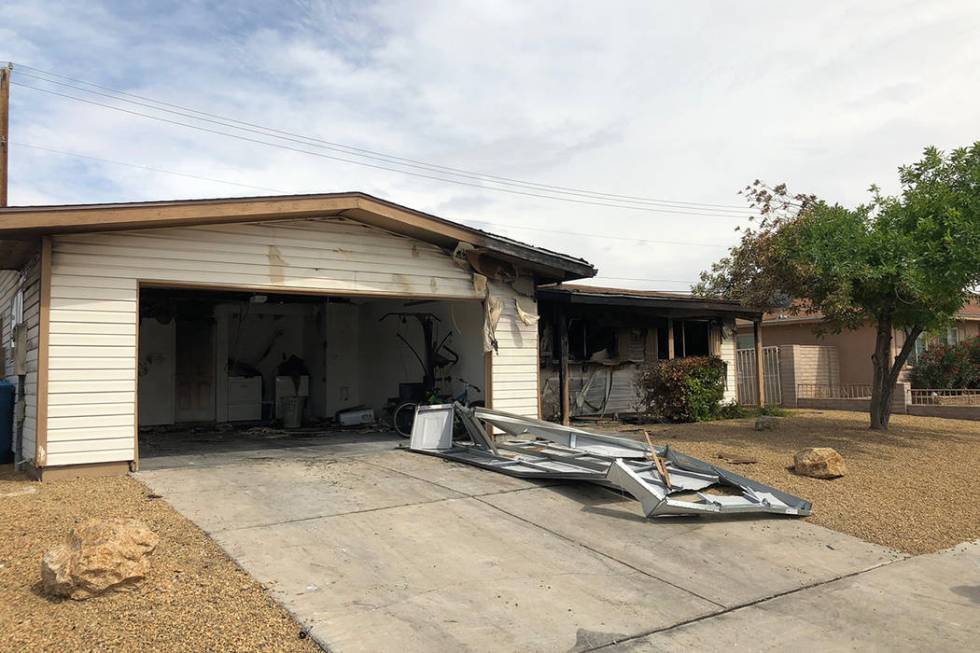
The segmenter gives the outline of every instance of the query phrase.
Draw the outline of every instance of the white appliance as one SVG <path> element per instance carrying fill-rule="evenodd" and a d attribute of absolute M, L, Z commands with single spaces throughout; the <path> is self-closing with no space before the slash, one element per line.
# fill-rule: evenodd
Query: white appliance
<path fill-rule="evenodd" d="M 280 376 L 275 376 L 275 415 L 276 419 L 282 419 L 283 415 L 281 404 L 281 399 L 288 397 L 309 397 L 309 376 L 303 375 L 298 377 Z"/>
<path fill-rule="evenodd" d="M 262 407 L 262 376 L 246 377 L 233 376 L 228 379 L 227 401 L 228 407 L 228 421 L 257 421 L 261 419 Z"/>

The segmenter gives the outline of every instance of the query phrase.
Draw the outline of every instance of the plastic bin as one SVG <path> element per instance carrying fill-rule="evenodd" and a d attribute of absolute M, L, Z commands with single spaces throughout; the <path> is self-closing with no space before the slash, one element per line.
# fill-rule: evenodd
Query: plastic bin
<path fill-rule="evenodd" d="M 4 380 L 0 380 L 0 464 L 5 464 L 13 462 L 14 454 L 12 450 L 13 440 L 13 422 L 15 398 L 15 386 Z"/>
<path fill-rule="evenodd" d="M 280 406 L 281 416 L 284 428 L 298 428 L 302 426 L 302 419 L 306 401 L 306 397 L 300 396 L 293 396 L 289 397 L 282 397 L 280 400 Z"/>

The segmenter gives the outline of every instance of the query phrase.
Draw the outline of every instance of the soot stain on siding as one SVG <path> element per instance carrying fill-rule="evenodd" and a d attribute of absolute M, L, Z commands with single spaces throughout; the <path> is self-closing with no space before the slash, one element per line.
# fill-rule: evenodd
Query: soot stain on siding
<path fill-rule="evenodd" d="M 275 284 L 283 283 L 285 279 L 284 268 L 286 267 L 286 263 L 282 257 L 278 247 L 269 244 L 267 256 L 269 264 L 269 279 Z"/>

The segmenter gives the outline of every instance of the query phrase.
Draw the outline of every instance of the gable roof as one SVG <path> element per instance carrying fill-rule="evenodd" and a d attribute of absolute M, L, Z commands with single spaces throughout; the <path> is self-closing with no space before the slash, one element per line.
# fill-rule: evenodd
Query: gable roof
<path fill-rule="evenodd" d="M 586 260 L 527 244 L 413 209 L 360 192 L 96 204 L 9 207 L 0 210 L 0 267 L 18 268 L 35 250 L 40 236 L 52 234 L 281 220 L 293 220 L 308 217 L 340 216 L 453 250 L 459 243 L 465 243 L 494 256 L 529 268 L 543 279 L 555 281 L 592 277 L 598 271 Z"/>

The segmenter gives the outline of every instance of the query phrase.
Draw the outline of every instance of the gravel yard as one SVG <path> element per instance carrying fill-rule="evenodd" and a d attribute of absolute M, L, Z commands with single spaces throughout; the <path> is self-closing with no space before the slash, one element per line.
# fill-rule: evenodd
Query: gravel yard
<path fill-rule="evenodd" d="M 898 415 L 892 417 L 889 432 L 881 433 L 868 430 L 868 415 L 857 412 L 800 410 L 780 419 L 776 431 L 754 431 L 754 419 L 728 420 L 694 424 L 651 424 L 646 426 L 655 444 L 669 444 L 678 450 L 812 501 L 814 510 L 808 521 L 913 554 L 934 552 L 968 540 L 980 539 L 980 422 Z M 835 480 L 821 480 L 797 475 L 791 471 L 794 453 L 806 447 L 832 447 L 844 456 L 849 474 Z M 603 424 L 598 427 L 642 440 L 643 436 L 634 425 Z M 718 455 L 754 458 L 758 463 L 731 465 Z"/>
<path fill-rule="evenodd" d="M 320 651 L 310 639 L 300 639 L 300 626 L 268 596 L 262 587 L 227 558 L 205 534 L 161 500 L 152 498 L 144 485 L 128 477 L 37 483 L 29 482 L 7 471 L 0 473 L 0 638 L 1 651 L 206 651 Z M 160 536 L 160 544 L 151 557 L 151 577 L 129 593 L 115 593 L 82 601 L 50 600 L 38 593 L 41 557 L 46 550 L 61 542 L 72 525 L 86 517 L 117 517 L 139 518 Z"/>
<path fill-rule="evenodd" d="M 264 588 L 233 564 L 205 534 L 133 478 L 123 477 L 35 483 L 9 472 L 0 472 L 0 633 L 0 650 L 317 651 L 311 639 L 301 637 L 300 626 L 271 600 Z M 830 411 L 795 411 L 771 431 L 754 431 L 752 418 L 696 424 L 653 424 L 646 426 L 654 440 L 813 501 L 811 522 L 913 554 L 932 552 L 980 537 L 980 423 L 896 415 L 887 434 L 868 431 L 866 414 Z M 149 579 L 130 592 L 113 594 L 80 602 L 51 600 L 38 593 L 40 560 L 44 552 L 62 540 L 71 526 L 86 517 L 117 517 L 139 518 L 160 536 Z M 849 468 L 846 477 L 829 481 L 797 476 L 790 469 L 795 451 L 810 446 L 831 446 L 843 455 Z M 638 426 L 606 422 L 598 427 L 642 440 Z M 751 458 L 758 462 L 734 465 L 722 458 Z"/>

